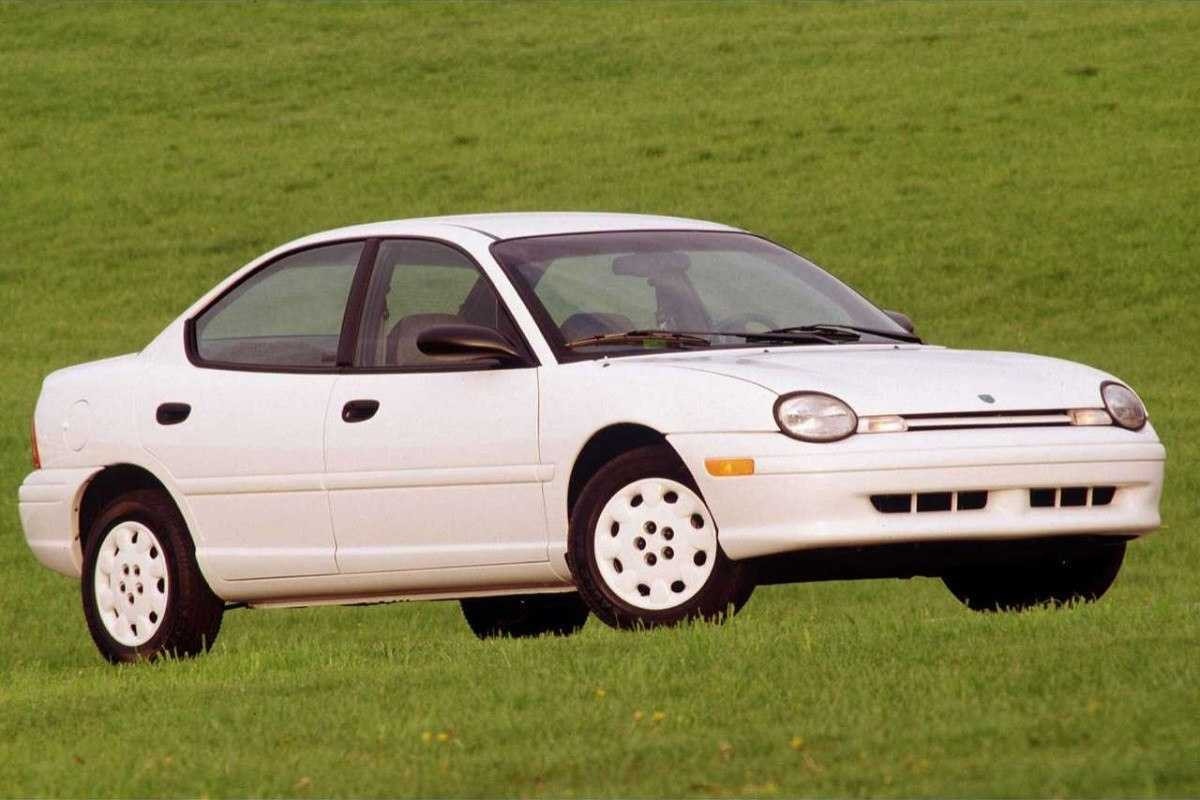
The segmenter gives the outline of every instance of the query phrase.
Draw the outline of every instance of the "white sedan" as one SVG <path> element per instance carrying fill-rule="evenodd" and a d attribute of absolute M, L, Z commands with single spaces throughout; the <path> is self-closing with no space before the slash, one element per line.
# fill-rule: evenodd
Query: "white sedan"
<path fill-rule="evenodd" d="M 35 556 L 49 568 L 81 579 L 87 627 L 102 654 L 113 661 L 199 653 L 212 645 L 227 607 L 359 603 L 398 599 L 459 599 L 470 626 L 480 636 L 571 633 L 592 613 L 609 625 L 631 628 L 729 616 L 759 584 L 836 578 L 936 576 L 970 609 L 991 610 L 1099 598 L 1116 578 L 1128 540 L 1158 527 L 1164 452 L 1138 396 L 1120 380 L 1087 366 L 1033 355 L 957 350 L 923 343 L 903 314 L 881 310 L 830 274 L 762 237 L 719 224 L 670 217 L 551 213 L 478 215 L 385 222 L 333 230 L 291 242 L 251 262 L 198 300 L 140 352 L 60 370 L 46 378 L 34 415 L 34 470 L 18 491 L 23 528 Z"/>

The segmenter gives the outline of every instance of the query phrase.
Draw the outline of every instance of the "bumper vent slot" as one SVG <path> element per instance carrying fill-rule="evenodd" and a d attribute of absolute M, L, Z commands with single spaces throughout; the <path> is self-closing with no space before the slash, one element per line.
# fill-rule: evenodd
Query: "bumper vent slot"
<path fill-rule="evenodd" d="M 871 502 L 875 509 L 881 513 L 909 513 L 912 509 L 913 494 L 877 494 L 871 496 Z"/>
<path fill-rule="evenodd" d="M 1030 505 L 1035 508 L 1046 507 L 1054 507 L 1056 504 L 1056 498 L 1057 490 L 1053 489 L 1030 489 Z"/>
<path fill-rule="evenodd" d="M 1030 506 L 1035 508 L 1086 507 L 1107 506 L 1113 501 L 1117 487 L 1109 486 L 1088 487 L 1037 488 L 1029 490 L 1030 500 Z"/>
<path fill-rule="evenodd" d="M 916 512 L 922 512 L 949 511 L 952 505 L 952 493 L 948 492 L 937 492 L 935 493 L 919 493 L 916 497 Z"/>
<path fill-rule="evenodd" d="M 962 492 L 958 492 L 958 503 L 957 510 L 961 511 L 976 510 L 980 510 L 986 507 L 988 496 L 987 491 L 966 491 Z"/>
<path fill-rule="evenodd" d="M 937 492 L 894 494 L 877 494 L 869 496 L 872 505 L 878 512 L 887 514 L 900 513 L 919 513 L 981 510 L 986 507 L 988 491 L 964 491 L 952 492 Z"/>

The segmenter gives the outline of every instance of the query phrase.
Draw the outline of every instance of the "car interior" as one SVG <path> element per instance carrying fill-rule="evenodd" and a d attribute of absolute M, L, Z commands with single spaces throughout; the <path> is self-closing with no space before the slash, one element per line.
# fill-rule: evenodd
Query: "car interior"
<path fill-rule="evenodd" d="M 492 328 L 516 344 L 521 341 L 514 325 L 491 285 L 472 263 L 456 251 L 429 242 L 403 242 L 394 247 L 388 241 L 381 248 L 366 302 L 359 340 L 358 366 L 382 368 L 419 368 L 471 362 L 471 357 L 428 356 L 416 345 L 420 334 L 439 325 L 468 324 Z"/>

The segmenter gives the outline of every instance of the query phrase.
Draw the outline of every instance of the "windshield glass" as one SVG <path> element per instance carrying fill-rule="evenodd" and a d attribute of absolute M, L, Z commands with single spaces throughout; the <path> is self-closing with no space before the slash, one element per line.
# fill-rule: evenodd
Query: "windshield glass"
<path fill-rule="evenodd" d="M 905 330 L 852 289 L 793 252 L 747 233 L 708 231 L 632 231 L 545 236 L 502 241 L 492 245 L 492 252 L 514 279 L 555 350 L 595 355 L 663 346 L 663 340 L 643 335 L 649 330 L 703 335 L 712 346 L 762 346 L 766 340 L 754 334 L 813 325 L 842 325 L 877 331 L 824 339 L 811 335 L 781 335 L 780 343 L 804 344 L 861 341 L 892 341 L 887 334 L 905 335 Z M 637 331 L 645 341 L 609 335 Z"/>

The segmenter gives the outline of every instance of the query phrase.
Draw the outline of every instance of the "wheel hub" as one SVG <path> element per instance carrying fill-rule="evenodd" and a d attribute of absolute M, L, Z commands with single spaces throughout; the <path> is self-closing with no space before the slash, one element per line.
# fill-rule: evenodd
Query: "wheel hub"
<path fill-rule="evenodd" d="M 662 478 L 647 478 L 628 484 L 613 495 L 602 509 L 594 534 L 595 555 L 601 576 L 610 590 L 625 603 L 643 610 L 661 610 L 675 607 L 692 598 L 704 586 L 713 569 L 717 552 L 716 527 L 704 502 L 695 492 L 679 482 Z"/>
<path fill-rule="evenodd" d="M 99 616 L 109 634 L 120 644 L 131 647 L 143 645 L 151 639 L 163 624 L 170 588 L 165 556 L 160 542 L 151 530 L 142 523 L 128 520 L 120 522 L 108 531 L 100 546 L 94 573 L 94 588 Z"/>

